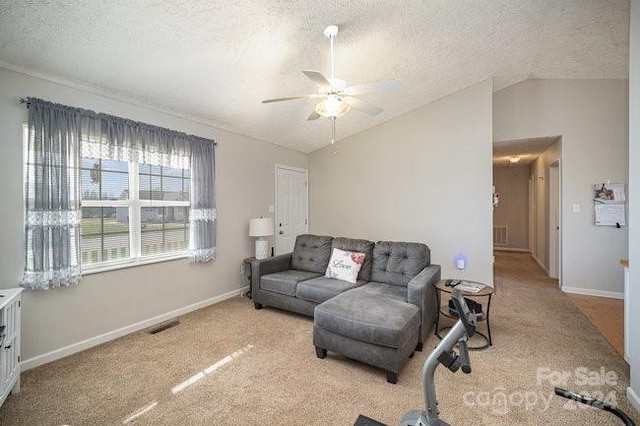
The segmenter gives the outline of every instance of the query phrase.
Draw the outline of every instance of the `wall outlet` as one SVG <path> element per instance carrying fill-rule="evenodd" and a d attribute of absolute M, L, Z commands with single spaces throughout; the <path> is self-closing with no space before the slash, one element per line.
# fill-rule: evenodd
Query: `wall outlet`
<path fill-rule="evenodd" d="M 580 211 L 580 205 L 578 204 L 573 204 L 573 212 L 575 213 L 579 213 Z"/>

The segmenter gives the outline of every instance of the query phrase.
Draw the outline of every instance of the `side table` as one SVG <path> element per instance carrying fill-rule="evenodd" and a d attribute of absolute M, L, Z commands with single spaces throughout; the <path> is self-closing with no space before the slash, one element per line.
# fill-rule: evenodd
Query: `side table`
<path fill-rule="evenodd" d="M 477 284 L 484 285 L 484 288 L 478 292 L 472 292 L 462 291 L 463 297 L 472 299 L 477 298 L 488 298 L 484 318 L 480 321 L 486 321 L 487 334 L 477 331 L 475 332 L 484 339 L 486 344 L 473 347 L 469 346 L 468 350 L 477 350 L 484 349 L 492 345 L 492 341 L 490 325 L 490 309 L 492 296 L 494 293 L 494 288 L 485 284 L 463 279 L 462 281 Z M 448 305 L 442 306 L 442 292 L 450 294 L 455 287 L 445 285 L 446 280 L 440 280 L 435 286 L 437 293 L 437 305 L 439 308 L 435 326 L 435 335 L 442 340 L 441 332 L 451 327 L 439 328 L 441 315 L 457 320 L 458 316 L 454 312 L 450 312 Z"/>
<path fill-rule="evenodd" d="M 243 266 L 244 268 L 245 266 L 244 265 L 248 265 L 248 273 L 247 278 L 249 286 L 249 287 L 248 291 L 243 295 L 250 299 L 252 298 L 251 281 L 251 262 L 257 258 L 254 257 L 248 257 L 243 260 Z"/>

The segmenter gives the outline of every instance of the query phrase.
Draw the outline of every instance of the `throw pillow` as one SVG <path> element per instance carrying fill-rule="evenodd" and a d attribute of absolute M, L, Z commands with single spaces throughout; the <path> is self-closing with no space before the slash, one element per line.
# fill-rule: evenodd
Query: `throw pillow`
<path fill-rule="evenodd" d="M 345 251 L 333 247 L 332 254 L 324 277 L 346 281 L 352 283 L 356 283 L 358 274 L 364 262 L 365 257 L 364 253 Z"/>

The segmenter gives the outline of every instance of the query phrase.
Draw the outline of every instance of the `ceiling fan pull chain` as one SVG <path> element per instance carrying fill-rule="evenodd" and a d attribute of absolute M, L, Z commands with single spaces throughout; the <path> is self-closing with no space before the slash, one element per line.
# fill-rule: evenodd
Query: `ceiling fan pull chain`
<path fill-rule="evenodd" d="M 331 143 L 332 145 L 335 144 L 336 123 L 336 117 L 331 117 L 332 123 L 332 136 Z"/>
<path fill-rule="evenodd" d="M 337 143 L 335 143 L 336 123 L 336 117 L 332 117 L 332 137 L 331 141 L 332 147 L 332 154 L 337 154 Z"/>
<path fill-rule="evenodd" d="M 330 37 L 331 53 L 331 79 L 334 80 L 334 38 L 336 37 Z"/>

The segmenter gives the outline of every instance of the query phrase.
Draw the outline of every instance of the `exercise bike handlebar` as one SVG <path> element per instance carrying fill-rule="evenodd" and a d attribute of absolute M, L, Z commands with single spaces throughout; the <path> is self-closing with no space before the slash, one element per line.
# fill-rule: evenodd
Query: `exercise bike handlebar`
<path fill-rule="evenodd" d="M 458 345 L 461 369 L 466 374 L 471 373 L 471 367 L 468 349 L 467 340 L 475 334 L 475 327 L 477 319 L 475 312 L 470 312 L 467 303 L 459 290 L 454 289 L 452 293 L 452 298 L 457 311 L 459 315 L 459 319 L 462 323 L 464 325 L 466 336 L 461 336 L 458 340 Z"/>
<path fill-rule="evenodd" d="M 452 299 L 458 313 L 459 320 L 461 321 L 465 328 L 467 337 L 472 337 L 475 333 L 475 328 L 477 320 L 477 315 L 475 312 L 471 312 L 462 294 L 462 292 L 455 288 L 452 292 Z"/>
<path fill-rule="evenodd" d="M 467 374 L 471 373 L 471 367 L 469 355 L 467 342 L 465 338 L 463 338 L 458 341 L 459 354 L 461 362 L 461 368 L 464 373 Z"/>

